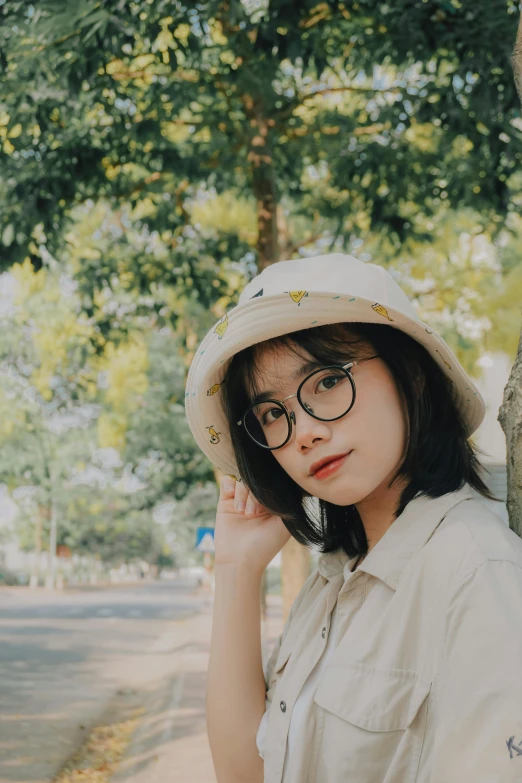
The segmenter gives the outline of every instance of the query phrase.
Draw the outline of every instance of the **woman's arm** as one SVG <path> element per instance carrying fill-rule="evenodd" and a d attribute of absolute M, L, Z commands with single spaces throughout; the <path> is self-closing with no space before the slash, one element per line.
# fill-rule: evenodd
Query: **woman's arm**
<path fill-rule="evenodd" d="M 263 783 L 264 765 L 256 744 L 256 736 L 265 708 L 266 686 L 262 667 L 260 602 L 261 572 L 246 565 L 228 563 L 215 565 L 215 591 L 209 667 L 207 677 L 207 730 L 218 783 Z"/>

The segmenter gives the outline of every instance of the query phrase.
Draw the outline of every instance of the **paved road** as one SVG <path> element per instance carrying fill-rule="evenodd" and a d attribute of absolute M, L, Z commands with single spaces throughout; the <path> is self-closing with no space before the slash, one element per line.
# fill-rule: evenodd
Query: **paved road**
<path fill-rule="evenodd" d="M 200 610 L 204 599 L 197 596 L 194 581 L 179 579 L 173 582 L 89 589 L 56 593 L 0 588 L 0 783 L 49 783 L 118 690 L 128 688 L 145 689 L 167 670 L 182 637 L 178 621 Z"/>

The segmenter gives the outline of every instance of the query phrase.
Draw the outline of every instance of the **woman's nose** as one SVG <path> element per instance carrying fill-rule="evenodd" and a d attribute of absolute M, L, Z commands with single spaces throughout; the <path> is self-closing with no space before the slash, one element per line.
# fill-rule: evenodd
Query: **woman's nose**
<path fill-rule="evenodd" d="M 296 440 L 296 445 L 301 448 L 303 445 L 310 446 L 318 438 L 328 438 L 329 432 L 326 422 L 321 421 L 315 418 L 303 409 L 296 412 L 293 409 L 290 413 L 290 417 L 292 421 Z"/>

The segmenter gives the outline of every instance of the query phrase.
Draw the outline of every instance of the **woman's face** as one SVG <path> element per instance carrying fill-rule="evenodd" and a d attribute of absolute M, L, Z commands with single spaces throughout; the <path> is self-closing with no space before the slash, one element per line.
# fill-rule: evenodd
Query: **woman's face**
<path fill-rule="evenodd" d="M 405 449 L 407 433 L 406 411 L 392 375 L 382 359 L 375 358 L 350 368 L 356 387 L 356 400 L 351 410 L 343 417 L 334 421 L 319 421 L 303 410 L 296 397 L 286 401 L 287 409 L 294 412 L 296 421 L 289 442 L 279 449 L 272 451 L 273 456 L 291 478 L 309 494 L 337 505 L 352 505 L 371 498 L 377 499 L 388 491 L 389 482 L 399 466 Z M 292 381 L 291 377 L 310 356 L 301 348 L 302 359 L 284 345 L 261 354 L 256 363 L 256 380 L 259 391 L 277 390 L 276 399 L 282 400 L 285 396 L 296 393 L 299 381 Z M 310 474 L 312 464 L 325 457 L 352 452 L 335 471 L 321 478 Z M 369 344 L 366 350 L 362 349 L 360 357 L 372 356 L 376 353 Z"/>

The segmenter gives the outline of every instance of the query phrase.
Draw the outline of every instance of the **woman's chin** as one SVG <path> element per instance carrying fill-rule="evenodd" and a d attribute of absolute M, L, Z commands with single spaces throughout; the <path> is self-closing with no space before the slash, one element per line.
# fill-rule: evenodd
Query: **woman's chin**
<path fill-rule="evenodd" d="M 316 496 L 320 499 L 325 501 L 333 505 L 346 507 L 344 506 L 356 505 L 362 502 L 368 494 L 360 491 L 352 491 L 348 492 L 345 487 L 344 491 L 342 491 L 318 492 Z"/>

